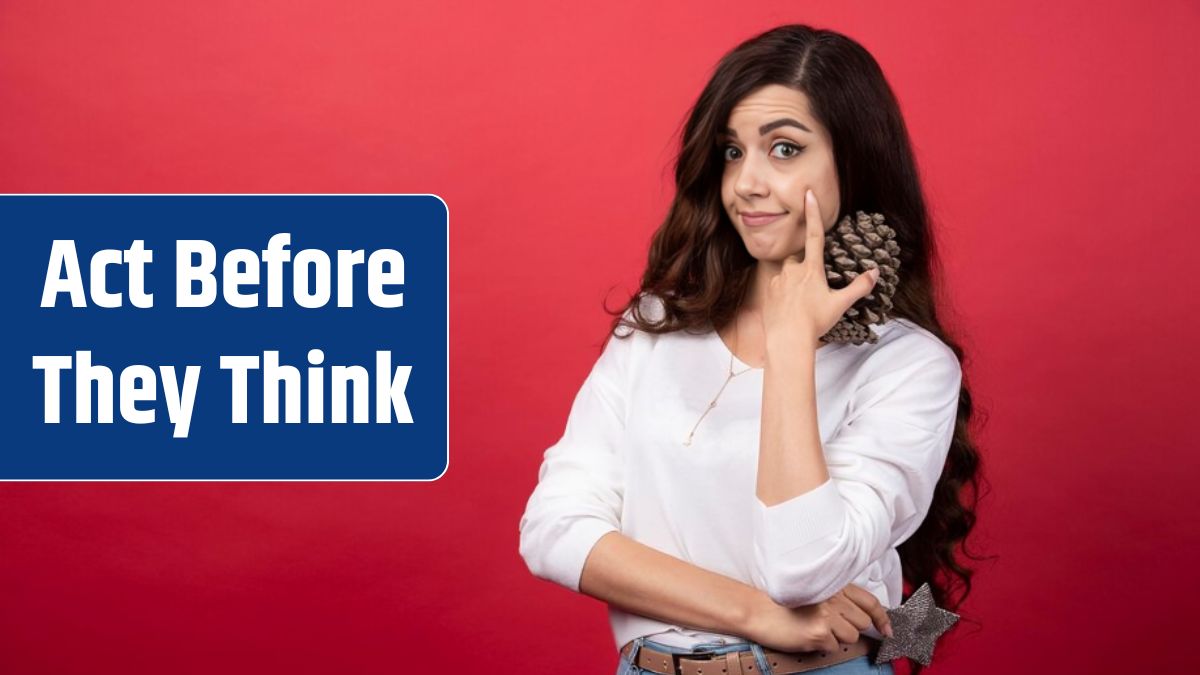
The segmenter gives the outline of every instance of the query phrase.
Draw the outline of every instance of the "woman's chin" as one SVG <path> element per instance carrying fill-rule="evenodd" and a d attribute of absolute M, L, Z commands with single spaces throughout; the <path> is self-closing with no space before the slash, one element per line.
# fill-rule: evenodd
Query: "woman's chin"
<path fill-rule="evenodd" d="M 792 249 L 782 245 L 777 241 L 756 240 L 753 236 L 746 244 L 747 250 L 751 256 L 760 262 L 771 262 L 782 263 L 788 256 L 793 254 L 803 256 L 804 248 Z"/>

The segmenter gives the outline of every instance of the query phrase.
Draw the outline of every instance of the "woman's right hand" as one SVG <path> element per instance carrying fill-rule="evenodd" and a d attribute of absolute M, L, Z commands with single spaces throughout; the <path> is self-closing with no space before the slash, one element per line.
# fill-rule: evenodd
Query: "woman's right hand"
<path fill-rule="evenodd" d="M 859 638 L 859 633 L 873 624 L 880 633 L 888 636 L 891 632 L 891 624 L 885 609 L 874 595 L 859 586 L 849 584 L 833 596 L 818 604 L 790 608 L 776 603 L 767 598 L 764 608 L 756 612 L 752 618 L 748 638 L 768 648 L 786 652 L 813 651 L 836 652 L 840 644 L 855 643 Z"/>

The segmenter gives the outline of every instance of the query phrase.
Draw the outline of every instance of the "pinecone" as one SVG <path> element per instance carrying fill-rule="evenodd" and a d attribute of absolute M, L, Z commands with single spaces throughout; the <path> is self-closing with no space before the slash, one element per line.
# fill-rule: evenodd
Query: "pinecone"
<path fill-rule="evenodd" d="M 848 214 L 825 236 L 825 269 L 829 286 L 833 289 L 844 288 L 860 274 L 874 268 L 880 269 L 880 277 L 871 293 L 855 302 L 828 333 L 819 338 L 824 342 L 846 342 L 858 345 L 878 342 L 878 336 L 869 328 L 872 324 L 881 325 L 890 318 L 889 313 L 893 306 L 892 298 L 898 285 L 898 271 L 900 267 L 899 246 L 895 241 L 895 231 L 884 223 L 884 216 L 879 213 L 868 214 L 857 210 L 853 222 Z"/>

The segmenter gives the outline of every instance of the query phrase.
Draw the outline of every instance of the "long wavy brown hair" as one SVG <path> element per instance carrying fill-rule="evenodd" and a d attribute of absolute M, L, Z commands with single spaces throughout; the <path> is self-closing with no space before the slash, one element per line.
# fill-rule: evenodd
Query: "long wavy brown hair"
<path fill-rule="evenodd" d="M 789 86 L 807 95 L 813 115 L 831 134 L 842 207 L 837 219 L 859 210 L 882 213 L 895 231 L 903 269 L 890 316 L 906 318 L 940 338 L 964 362 L 964 351 L 939 322 L 935 292 L 940 266 L 908 132 L 895 97 L 876 60 L 857 42 L 836 32 L 799 25 L 783 25 L 749 39 L 723 57 L 688 115 L 675 164 L 676 193 L 664 221 L 654 233 L 640 287 L 624 306 L 606 312 L 615 316 L 608 336 L 627 337 L 632 331 L 619 335 L 621 325 L 657 334 L 681 330 L 697 333 L 725 326 L 735 315 L 750 284 L 756 264 L 721 205 L 721 182 L 725 164 L 717 140 L 736 103 L 755 90 L 770 84 Z M 966 538 L 975 525 L 980 483 L 980 458 L 968 430 L 975 409 L 964 372 L 953 440 L 928 513 L 919 529 L 898 547 L 904 577 L 914 589 L 927 581 L 939 606 L 956 611 L 970 593 L 972 571 L 956 558 L 957 549 L 973 560 L 983 560 L 967 551 Z M 642 313 L 641 298 L 652 293 L 662 301 L 651 317 Z M 950 592 L 958 587 L 962 593 L 953 599 Z"/>

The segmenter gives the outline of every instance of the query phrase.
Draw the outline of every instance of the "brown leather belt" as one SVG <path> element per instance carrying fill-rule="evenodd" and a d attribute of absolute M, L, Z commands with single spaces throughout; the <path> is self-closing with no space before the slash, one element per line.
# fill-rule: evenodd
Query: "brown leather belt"
<path fill-rule="evenodd" d="M 759 671 L 752 650 L 735 651 L 722 654 L 672 654 L 651 648 L 643 643 L 638 651 L 636 667 L 663 675 L 714 675 L 756 675 Z M 763 652 L 775 675 L 790 675 L 840 663 L 873 653 L 880 641 L 866 636 L 861 636 L 857 642 L 850 644 L 842 644 L 839 651 L 831 653 L 819 651 L 793 652 L 778 652 L 764 648 Z M 621 657 L 628 657 L 634 643 L 630 641 L 620 651 Z"/>

